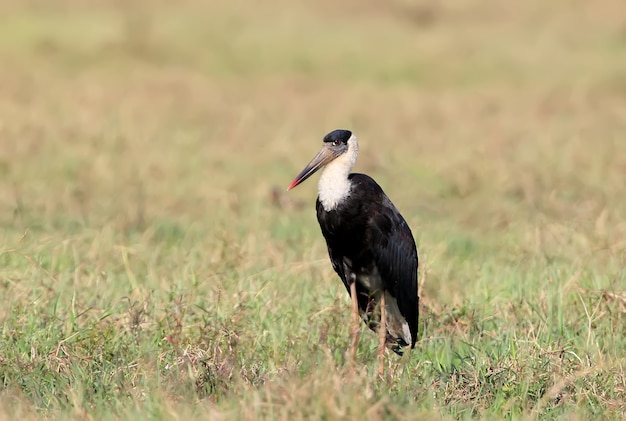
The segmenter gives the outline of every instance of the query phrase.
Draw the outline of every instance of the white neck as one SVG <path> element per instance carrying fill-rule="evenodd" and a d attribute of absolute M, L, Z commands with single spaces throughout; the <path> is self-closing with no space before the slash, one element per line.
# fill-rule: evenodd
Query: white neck
<path fill-rule="evenodd" d="M 334 209 L 345 199 L 349 196 L 351 186 L 348 177 L 356 161 L 358 153 L 358 144 L 356 136 L 352 135 L 348 141 L 348 150 L 323 168 L 318 184 L 319 200 L 326 211 L 330 211 Z"/>

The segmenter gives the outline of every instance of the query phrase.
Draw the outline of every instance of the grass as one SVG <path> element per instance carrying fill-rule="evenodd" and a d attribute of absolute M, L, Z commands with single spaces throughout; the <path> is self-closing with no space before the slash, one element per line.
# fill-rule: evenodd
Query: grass
<path fill-rule="evenodd" d="M 439 2 L 291 2 L 273 0 L 264 5 L 188 0 L 175 5 L 158 1 L 114 2 L 61 0 L 52 6 L 46 2 L 5 1 L 0 8 L 0 298 L 4 304 L 0 310 L 0 414 L 2 418 L 122 419 L 195 418 L 226 419 L 378 418 L 393 419 L 622 419 L 626 413 L 626 201 L 623 188 L 626 174 L 626 26 L 620 1 L 580 2 Z M 344 353 L 349 344 L 349 299 L 330 265 L 314 214 L 315 183 L 310 181 L 288 194 L 285 187 L 317 150 L 323 134 L 339 126 L 353 129 L 360 136 L 361 152 L 356 170 L 374 176 L 402 211 L 414 231 L 420 253 L 421 335 L 415 350 L 401 359 L 389 354 L 386 379 L 375 377 L 376 336 L 363 333 L 355 373 L 346 368 Z"/>

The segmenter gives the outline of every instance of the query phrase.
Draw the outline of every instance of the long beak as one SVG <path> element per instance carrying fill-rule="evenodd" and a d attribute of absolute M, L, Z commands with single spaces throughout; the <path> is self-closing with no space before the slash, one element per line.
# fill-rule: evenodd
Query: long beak
<path fill-rule="evenodd" d="M 306 166 L 295 178 L 289 186 L 287 190 L 291 190 L 292 189 L 307 179 L 317 171 L 325 165 L 337 157 L 337 153 L 330 148 L 325 145 L 316 155 Z"/>

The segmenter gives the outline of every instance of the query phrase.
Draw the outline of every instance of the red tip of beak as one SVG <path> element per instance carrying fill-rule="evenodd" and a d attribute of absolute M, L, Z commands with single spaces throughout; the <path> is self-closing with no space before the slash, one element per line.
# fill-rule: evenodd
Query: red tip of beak
<path fill-rule="evenodd" d="M 299 180 L 297 178 L 295 179 L 294 179 L 288 187 L 287 190 L 288 191 L 292 189 L 298 185 L 299 184 Z"/>

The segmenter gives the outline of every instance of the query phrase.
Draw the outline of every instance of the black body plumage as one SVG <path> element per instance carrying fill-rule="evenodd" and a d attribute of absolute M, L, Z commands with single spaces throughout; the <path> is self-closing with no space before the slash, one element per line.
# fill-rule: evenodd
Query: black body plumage
<path fill-rule="evenodd" d="M 397 354 L 402 354 L 402 347 L 410 345 L 412 349 L 417 339 L 419 317 L 417 283 L 418 255 L 414 239 L 408 224 L 378 184 L 371 178 L 365 174 L 351 173 L 348 178 L 350 183 L 350 194 L 332 210 L 326 210 L 318 198 L 316 202 L 317 218 L 328 248 L 328 252 L 334 269 L 341 279 L 350 294 L 350 282 L 356 281 L 357 300 L 361 316 L 370 329 L 377 331 L 380 319 L 372 314 L 380 295 L 384 291 L 396 301 L 399 312 L 396 316 L 397 325 L 394 331 L 393 324 L 388 322 L 387 343 Z M 410 332 L 410 343 L 406 343 L 401 326 L 405 320 Z M 331 133 L 338 137 L 345 137 L 336 131 Z"/>

